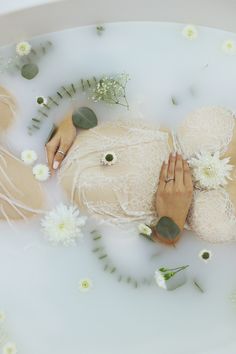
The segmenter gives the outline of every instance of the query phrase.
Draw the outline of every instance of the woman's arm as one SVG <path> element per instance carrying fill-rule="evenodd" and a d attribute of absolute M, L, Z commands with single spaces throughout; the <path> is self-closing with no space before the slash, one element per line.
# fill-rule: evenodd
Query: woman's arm
<path fill-rule="evenodd" d="M 193 192 L 193 185 L 190 170 L 187 161 L 184 160 L 180 154 L 171 154 L 168 161 L 164 162 L 162 168 L 160 176 L 158 188 L 156 196 L 156 207 L 157 213 L 160 218 L 165 216 L 173 220 L 182 233 L 184 226 L 191 203 Z M 163 237 L 156 232 L 155 239 L 171 245 L 179 240 L 180 234 L 176 236 L 176 239 L 169 240 Z"/>
<path fill-rule="evenodd" d="M 51 139 L 46 145 L 46 151 L 47 155 L 48 163 L 52 176 L 56 169 L 57 170 L 61 163 L 74 141 L 76 136 L 76 128 L 73 124 L 72 119 L 72 112 L 66 115 L 62 122 L 58 126 L 55 133 Z"/>

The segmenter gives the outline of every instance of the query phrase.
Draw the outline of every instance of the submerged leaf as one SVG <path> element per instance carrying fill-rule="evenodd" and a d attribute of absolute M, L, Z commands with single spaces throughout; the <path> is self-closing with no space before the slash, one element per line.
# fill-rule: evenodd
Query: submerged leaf
<path fill-rule="evenodd" d="M 87 107 L 81 107 L 75 111 L 74 112 L 72 116 L 72 119 L 75 126 L 83 129 L 87 129 L 95 127 L 97 124 L 98 123 L 96 115 L 94 112 L 94 111 Z"/>
<path fill-rule="evenodd" d="M 173 240 L 178 236 L 180 232 L 180 228 L 178 226 L 171 218 L 167 217 L 161 217 L 159 221 L 156 226 L 157 233 L 168 240 Z"/>
<path fill-rule="evenodd" d="M 37 65 L 33 63 L 28 63 L 30 64 L 25 64 L 21 69 L 21 73 L 22 77 L 24 77 L 26 79 L 30 80 L 34 78 L 39 73 L 39 69 Z"/>

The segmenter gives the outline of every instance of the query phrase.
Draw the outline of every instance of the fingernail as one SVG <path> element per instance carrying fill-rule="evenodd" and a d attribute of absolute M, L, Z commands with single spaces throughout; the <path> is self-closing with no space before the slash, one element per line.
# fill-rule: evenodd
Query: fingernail
<path fill-rule="evenodd" d="M 53 169 L 56 170 L 58 168 L 59 164 L 59 162 L 58 161 L 54 161 L 53 165 Z"/>
<path fill-rule="evenodd" d="M 176 151 L 173 151 L 172 154 L 173 157 L 177 156 L 176 155 Z"/>
<path fill-rule="evenodd" d="M 166 164 L 168 164 L 169 160 L 167 157 L 164 162 Z"/>

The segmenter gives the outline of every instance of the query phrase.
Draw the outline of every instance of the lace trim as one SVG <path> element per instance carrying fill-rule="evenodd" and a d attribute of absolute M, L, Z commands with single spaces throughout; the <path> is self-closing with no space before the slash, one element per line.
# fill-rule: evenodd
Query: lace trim
<path fill-rule="evenodd" d="M 206 241 L 216 243 L 228 241 L 236 240 L 236 217 L 234 205 L 232 203 L 228 194 L 223 188 L 219 190 L 205 191 L 195 191 L 192 203 L 189 214 L 187 220 L 188 224 L 192 230 L 196 232 L 199 237 Z"/>
<path fill-rule="evenodd" d="M 0 191 L 0 211 L 5 220 L 7 221 L 10 227 L 14 228 L 13 223 L 9 218 L 2 204 L 1 205 L 1 200 L 7 202 L 16 212 L 19 216 L 26 220 L 28 219 L 25 216 L 21 211 L 26 211 L 34 213 L 41 214 L 45 213 L 45 211 L 39 209 L 35 209 L 28 206 L 16 199 L 9 190 L 9 188 L 17 193 L 22 196 L 24 195 L 23 192 L 16 187 L 7 173 L 7 163 L 4 157 L 4 153 L 11 157 L 18 162 L 19 161 L 15 156 L 11 154 L 2 147 L 0 145 L 0 190 L 2 190 L 2 194 Z"/>
<path fill-rule="evenodd" d="M 177 137 L 180 150 L 184 152 L 186 158 L 190 158 L 193 155 L 199 152 L 206 151 L 213 152 L 218 151 L 223 155 L 227 150 L 227 148 L 232 139 L 235 123 L 235 117 L 232 112 L 224 108 L 218 107 L 204 107 L 204 108 L 197 110 L 189 115 L 177 131 L 176 137 Z"/>

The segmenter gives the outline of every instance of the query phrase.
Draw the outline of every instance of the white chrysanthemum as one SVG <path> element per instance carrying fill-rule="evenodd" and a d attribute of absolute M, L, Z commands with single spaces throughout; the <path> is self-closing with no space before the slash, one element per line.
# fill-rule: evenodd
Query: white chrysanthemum
<path fill-rule="evenodd" d="M 6 317 L 4 312 L 0 310 L 0 324 L 4 322 Z"/>
<path fill-rule="evenodd" d="M 17 353 L 17 349 L 15 344 L 11 342 L 6 343 L 3 347 L 3 354 L 15 354 Z"/>
<path fill-rule="evenodd" d="M 185 26 L 182 32 L 183 36 L 190 40 L 196 39 L 198 35 L 198 32 L 195 26 L 191 25 L 186 25 L 188 26 Z"/>
<path fill-rule="evenodd" d="M 29 42 L 23 41 L 19 43 L 16 46 L 16 51 L 19 56 L 27 56 L 31 51 L 31 46 Z"/>
<path fill-rule="evenodd" d="M 34 163 L 37 159 L 38 158 L 37 153 L 33 150 L 25 150 L 23 151 L 22 151 L 21 155 L 21 159 L 26 165 L 30 165 Z"/>
<path fill-rule="evenodd" d="M 166 281 L 167 282 L 164 277 L 164 275 L 161 271 L 157 270 L 155 272 L 155 280 L 157 284 L 159 287 L 164 289 L 167 290 L 167 285 Z"/>
<path fill-rule="evenodd" d="M 93 285 L 91 280 L 87 278 L 85 279 L 81 279 L 79 283 L 79 288 L 81 292 L 86 292 L 90 290 Z"/>
<path fill-rule="evenodd" d="M 149 236 L 152 234 L 152 231 L 150 227 L 149 227 L 145 224 L 142 223 L 138 225 L 138 229 L 140 234 L 144 235 Z"/>
<path fill-rule="evenodd" d="M 205 262 L 206 263 L 207 263 L 211 260 L 212 256 L 212 252 L 208 250 L 204 249 L 203 251 L 202 249 L 199 253 L 199 258 Z"/>
<path fill-rule="evenodd" d="M 101 164 L 104 165 L 108 165 L 110 166 L 116 163 L 117 161 L 117 157 L 115 153 L 113 152 L 107 152 L 103 154 L 102 155 L 101 160 Z"/>
<path fill-rule="evenodd" d="M 37 96 L 36 99 L 37 104 L 42 105 L 46 105 L 48 101 L 46 97 L 42 96 Z"/>
<path fill-rule="evenodd" d="M 45 181 L 49 178 L 50 174 L 49 167 L 43 164 L 38 164 L 34 166 L 32 172 L 33 170 L 33 174 L 38 181 Z"/>
<path fill-rule="evenodd" d="M 222 45 L 222 49 L 225 53 L 230 54 L 232 54 L 236 52 L 236 46 L 234 41 L 230 40 L 226 40 Z"/>
<path fill-rule="evenodd" d="M 51 211 L 47 213 L 41 222 L 42 228 L 43 226 L 43 231 L 49 241 L 55 244 L 70 245 L 74 245 L 76 240 L 84 236 L 83 235 L 81 229 L 86 223 L 87 217 L 83 216 L 79 216 L 80 214 L 79 209 L 74 206 L 68 206 L 61 203 L 61 204 Z"/>
<path fill-rule="evenodd" d="M 189 164 L 192 169 L 193 175 L 195 181 L 199 187 L 209 189 L 216 189 L 222 186 L 224 186 L 228 183 L 227 179 L 230 179 L 230 172 L 233 168 L 233 166 L 229 164 L 230 158 L 220 159 L 219 151 L 213 154 L 207 152 L 205 153 L 200 153 L 196 155 L 196 158 L 192 158 L 189 160 Z"/>

